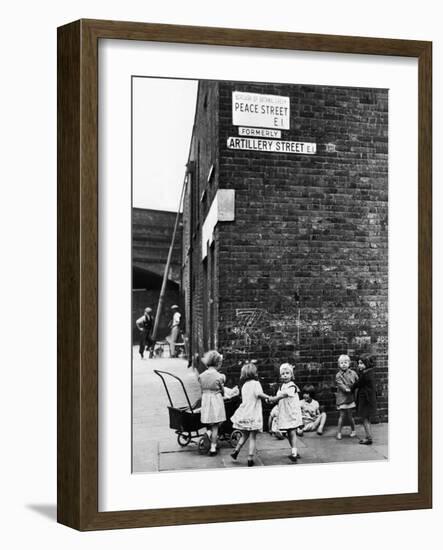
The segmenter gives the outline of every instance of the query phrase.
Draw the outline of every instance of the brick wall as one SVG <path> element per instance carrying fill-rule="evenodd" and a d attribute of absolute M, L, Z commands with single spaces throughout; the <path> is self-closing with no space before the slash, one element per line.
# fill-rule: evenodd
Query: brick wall
<path fill-rule="evenodd" d="M 238 361 L 248 357 L 257 359 L 264 382 L 276 381 L 276 369 L 281 362 L 288 361 L 296 365 L 296 382 L 301 386 L 309 382 L 319 388 L 318 397 L 330 412 L 334 411 L 333 387 L 338 355 L 348 353 L 354 359 L 359 353 L 369 351 L 377 355 L 379 419 L 387 419 L 388 222 L 388 91 L 382 90 L 315 86 L 271 85 L 219 82 L 217 100 L 214 110 L 218 112 L 219 187 L 236 190 L 235 222 L 218 223 L 216 231 L 218 330 L 218 347 L 225 355 L 230 374 L 238 376 Z M 317 143 L 316 155 L 301 155 L 231 150 L 227 148 L 227 137 L 239 135 L 237 128 L 232 126 L 232 90 L 289 96 L 291 108 L 290 130 L 282 130 L 282 139 Z M 197 112 L 195 135 L 202 133 Z M 202 272 L 196 261 L 195 269 Z"/>
<path fill-rule="evenodd" d="M 183 278 L 184 298 L 192 353 L 202 353 L 216 344 L 218 332 L 215 326 L 211 331 L 208 322 L 210 315 L 217 321 L 217 312 L 211 312 L 208 299 L 208 276 L 210 279 L 211 265 L 209 261 L 203 262 L 201 253 L 202 225 L 218 188 L 219 174 L 218 125 L 218 83 L 206 81 L 199 86 L 193 136 L 189 154 L 188 177 L 184 200 L 183 215 L 184 222 L 183 235 Z M 217 307 L 215 300 L 212 307 Z M 192 213 L 193 209 L 195 213 L 194 219 Z"/>

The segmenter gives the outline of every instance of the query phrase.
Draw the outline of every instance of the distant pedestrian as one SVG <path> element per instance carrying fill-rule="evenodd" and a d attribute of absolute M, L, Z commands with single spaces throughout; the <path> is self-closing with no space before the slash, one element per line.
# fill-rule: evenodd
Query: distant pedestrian
<path fill-rule="evenodd" d="M 319 402 L 313 398 L 315 390 L 313 385 L 305 385 L 302 390 L 302 396 L 303 398 L 300 402 L 303 424 L 297 431 L 297 435 L 303 436 L 304 432 L 309 432 L 316 431 L 318 435 L 322 435 L 326 421 L 327 416 L 325 412 L 321 412 Z"/>
<path fill-rule="evenodd" d="M 280 432 L 286 432 L 291 448 L 291 453 L 288 458 L 293 462 L 296 462 L 298 458 L 297 441 L 297 437 L 296 430 L 303 425 L 299 396 L 298 394 L 299 390 L 294 381 L 293 370 L 293 366 L 288 363 L 283 363 L 280 367 L 280 379 L 281 383 L 275 397 L 268 398 L 270 403 L 278 403 L 278 414 L 277 427 Z"/>
<path fill-rule="evenodd" d="M 358 379 L 358 376 L 354 370 L 350 369 L 350 357 L 347 355 L 340 355 L 338 359 L 338 364 L 339 370 L 336 375 L 336 403 L 339 414 L 336 439 L 341 440 L 342 438 L 342 428 L 345 418 L 348 418 L 351 429 L 350 436 L 352 438 L 356 436 L 355 427 L 355 422 L 353 416 L 354 411 L 356 406 L 353 388 Z"/>
<path fill-rule="evenodd" d="M 171 329 L 170 333 L 167 338 L 170 348 L 171 357 L 176 357 L 175 347 L 181 332 L 180 330 L 181 322 L 181 314 L 179 310 L 179 306 L 173 305 L 171 307 L 172 317 L 169 325 Z"/>
<path fill-rule="evenodd" d="M 375 356 L 363 355 L 358 360 L 359 379 L 353 384 L 357 390 L 357 414 L 362 420 L 365 432 L 365 438 L 359 441 L 360 444 L 369 445 L 373 443 L 371 424 L 370 420 L 372 416 L 375 416 L 377 409 L 375 370 Z"/>
<path fill-rule="evenodd" d="M 207 369 L 199 375 L 199 382 L 202 390 L 201 407 L 201 422 L 207 426 L 207 434 L 210 440 L 210 448 L 209 455 L 214 457 L 217 453 L 217 441 L 219 425 L 226 420 L 224 400 L 224 386 L 226 379 L 225 375 L 219 372 L 223 359 L 222 355 L 215 350 L 210 350 L 204 356 L 202 360 Z"/>
<path fill-rule="evenodd" d="M 243 365 L 241 369 L 240 381 L 242 402 L 231 418 L 233 428 L 241 431 L 242 435 L 231 455 L 234 460 L 236 460 L 241 449 L 249 438 L 249 446 L 247 464 L 249 466 L 253 466 L 256 447 L 256 441 L 257 433 L 263 430 L 263 421 L 262 400 L 266 400 L 269 396 L 263 392 L 262 386 L 258 380 L 258 374 L 256 365 L 250 362 Z"/>
<path fill-rule="evenodd" d="M 146 307 L 144 311 L 144 315 L 136 320 L 136 325 L 140 332 L 139 354 L 143 360 L 144 356 L 144 352 L 146 348 L 149 350 L 149 354 L 151 357 L 154 342 L 152 338 L 153 323 L 154 321 L 152 314 L 152 310 L 150 307 Z"/>

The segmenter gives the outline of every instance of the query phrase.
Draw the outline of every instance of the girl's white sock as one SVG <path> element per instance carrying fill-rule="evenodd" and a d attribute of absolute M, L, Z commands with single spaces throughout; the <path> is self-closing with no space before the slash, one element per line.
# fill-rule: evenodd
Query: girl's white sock
<path fill-rule="evenodd" d="M 210 450 L 211 452 L 216 450 L 216 444 L 212 443 L 211 442 Z"/>
<path fill-rule="evenodd" d="M 296 447 L 292 447 L 292 454 L 293 456 L 297 456 L 297 449 Z"/>

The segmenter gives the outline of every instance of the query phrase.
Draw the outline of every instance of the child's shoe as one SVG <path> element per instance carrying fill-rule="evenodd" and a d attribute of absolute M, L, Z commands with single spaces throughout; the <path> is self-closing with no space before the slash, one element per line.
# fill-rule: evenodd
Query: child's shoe
<path fill-rule="evenodd" d="M 342 439 L 342 435 L 340 432 L 336 434 L 336 438 L 337 440 L 341 440 Z"/>
<path fill-rule="evenodd" d="M 254 460 L 252 458 L 248 458 L 247 462 L 247 466 L 250 467 L 254 466 Z"/>
<path fill-rule="evenodd" d="M 351 431 L 349 436 L 350 438 L 354 438 L 356 437 L 356 433 L 355 431 Z"/>
<path fill-rule="evenodd" d="M 230 455 L 233 460 L 236 460 L 238 456 L 239 452 L 238 450 L 234 450 L 231 454 L 232 455 Z"/>
<path fill-rule="evenodd" d="M 373 441 L 372 442 L 372 438 L 366 438 L 359 441 L 359 443 L 363 445 L 372 445 Z"/>
<path fill-rule="evenodd" d="M 292 448 L 292 451 L 288 458 L 293 462 L 296 462 L 298 460 L 299 456 L 299 455 L 296 448 Z"/>

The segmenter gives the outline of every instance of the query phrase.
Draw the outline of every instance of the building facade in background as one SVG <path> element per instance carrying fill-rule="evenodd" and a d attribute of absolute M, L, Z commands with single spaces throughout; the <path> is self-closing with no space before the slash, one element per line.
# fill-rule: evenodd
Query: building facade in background
<path fill-rule="evenodd" d="M 238 380 L 240 361 L 247 359 L 257 359 L 261 378 L 266 382 L 276 381 L 276 367 L 285 360 L 294 364 L 297 384 L 313 383 L 328 410 L 334 410 L 334 384 L 338 356 L 345 352 L 354 359 L 363 351 L 377 355 L 379 418 L 386 421 L 388 406 L 388 90 L 376 89 L 216 81 L 200 81 L 194 127 L 187 170 L 183 212 L 182 282 L 187 330 L 193 354 L 215 347 L 224 354 L 229 376 Z"/>
<path fill-rule="evenodd" d="M 139 208 L 132 208 L 132 330 L 134 343 L 138 341 L 139 332 L 135 325 L 136 319 L 140 317 L 146 307 L 151 307 L 155 316 L 160 294 L 167 259 L 177 213 Z M 158 330 L 157 339 L 163 339 L 170 331 L 168 325 L 171 316 L 170 307 L 174 304 L 180 304 L 181 248 L 181 224 L 176 236 L 163 307 Z"/>

